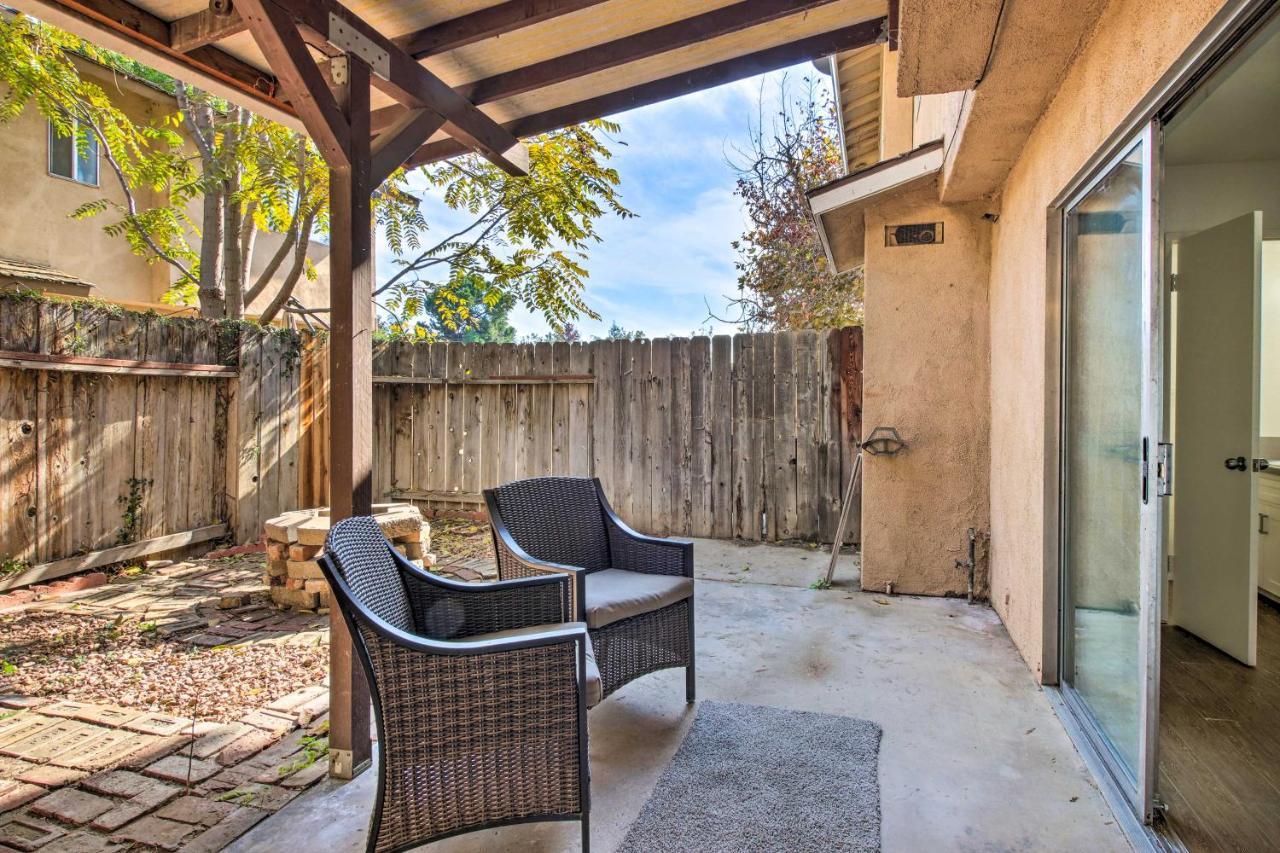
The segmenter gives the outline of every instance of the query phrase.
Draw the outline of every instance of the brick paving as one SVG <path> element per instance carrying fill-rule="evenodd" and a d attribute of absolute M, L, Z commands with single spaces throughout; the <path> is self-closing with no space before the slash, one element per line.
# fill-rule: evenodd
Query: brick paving
<path fill-rule="evenodd" d="M 100 851 L 217 851 L 323 778 L 327 769 L 328 688 L 323 682 L 274 699 L 232 722 L 211 722 L 105 704 L 19 695 L 0 696 L 0 852 L 93 853 Z M 72 584 L 15 602 L 22 611 L 67 611 L 151 621 L 159 635 L 210 647 L 271 643 L 328 644 L 328 616 L 323 612 L 280 611 L 264 602 L 260 559 L 175 562 L 132 577 L 118 576 L 110 584 L 80 588 Z M 465 581 L 495 580 L 497 571 L 490 558 L 444 561 L 433 571 Z"/>
<path fill-rule="evenodd" d="M 274 699 L 231 723 L 216 723 L 132 708 L 52 697 L 0 696 L 0 853 L 23 851 L 54 853 L 143 850 L 218 851 L 326 775 L 328 688 L 322 682 Z M 118 576 L 108 584 L 78 588 L 72 584 L 0 603 L 19 606 L 23 612 L 63 611 L 150 621 L 159 635 L 199 645 L 232 647 L 262 643 L 328 643 L 328 615 L 275 610 L 264 602 L 260 557 L 240 560 L 198 560 L 164 565 L 133 577 Z"/>

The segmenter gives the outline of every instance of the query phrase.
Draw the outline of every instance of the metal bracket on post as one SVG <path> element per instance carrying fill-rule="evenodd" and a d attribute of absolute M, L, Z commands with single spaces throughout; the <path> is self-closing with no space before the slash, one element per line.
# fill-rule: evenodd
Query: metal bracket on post
<path fill-rule="evenodd" d="M 330 11 L 328 41 L 336 47 L 359 58 L 365 62 L 373 73 L 385 80 L 390 80 L 391 74 L 389 52 L 381 48 L 361 33 L 351 27 L 340 17 Z"/>
<path fill-rule="evenodd" d="M 895 456 L 909 446 L 901 437 L 895 427 L 876 426 L 861 444 L 862 449 L 867 453 L 874 456 Z"/>
<path fill-rule="evenodd" d="M 329 777 L 346 780 L 353 779 L 370 766 L 371 761 L 367 760 L 362 762 L 360 766 L 353 766 L 353 754 L 351 750 L 339 749 L 330 749 L 329 754 L 330 770 Z"/>
<path fill-rule="evenodd" d="M 334 85 L 339 86 L 346 86 L 350 77 L 349 61 L 346 55 L 340 55 L 331 60 L 329 66 L 330 76 Z"/>

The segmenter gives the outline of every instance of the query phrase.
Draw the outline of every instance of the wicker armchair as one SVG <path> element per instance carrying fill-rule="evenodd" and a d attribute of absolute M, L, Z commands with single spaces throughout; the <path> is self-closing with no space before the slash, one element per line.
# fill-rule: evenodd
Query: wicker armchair
<path fill-rule="evenodd" d="M 370 685 L 379 740 L 378 785 L 367 850 L 391 853 L 464 832 L 498 825 L 547 820 L 581 820 L 583 851 L 589 850 L 589 780 L 586 709 L 601 691 L 585 625 L 567 622 L 571 592 L 563 575 L 480 584 L 455 582 L 423 572 L 395 551 L 370 517 L 355 517 L 337 523 L 330 532 L 320 564 L 348 628 Z"/>
<path fill-rule="evenodd" d="M 571 612 L 575 621 L 587 623 L 602 678 L 604 697 L 632 680 L 662 668 L 685 667 L 687 703 L 695 700 L 693 542 L 644 536 L 629 528 L 612 510 L 597 478 L 541 477 L 513 482 L 484 492 L 501 579 L 568 575 L 572 580 Z"/>

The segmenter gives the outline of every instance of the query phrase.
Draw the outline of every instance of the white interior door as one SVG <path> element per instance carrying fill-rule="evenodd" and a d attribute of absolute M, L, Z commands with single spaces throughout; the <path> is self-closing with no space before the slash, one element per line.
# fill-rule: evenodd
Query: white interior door
<path fill-rule="evenodd" d="M 1175 441 L 1176 449 L 1173 622 L 1250 666 L 1256 665 L 1258 557 L 1256 474 L 1252 465 L 1258 454 L 1259 400 L 1259 358 L 1262 212 L 1254 212 L 1180 240 L 1178 247 Z"/>

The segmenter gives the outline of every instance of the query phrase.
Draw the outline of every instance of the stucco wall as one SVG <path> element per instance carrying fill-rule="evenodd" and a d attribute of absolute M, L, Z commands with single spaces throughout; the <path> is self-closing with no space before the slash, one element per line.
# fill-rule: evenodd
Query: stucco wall
<path fill-rule="evenodd" d="M 1219 9 L 1222 0 L 1113 0 L 1064 76 L 1060 88 L 1025 144 L 1004 185 L 999 222 L 992 236 L 990 293 L 991 375 L 991 600 L 1032 671 L 1041 674 L 1044 580 L 1044 531 L 1053 521 L 1044 515 L 1045 339 L 1046 212 L 1049 204 Z"/>
<path fill-rule="evenodd" d="M 934 185 L 895 201 L 877 206 L 866 215 L 867 269 L 863 423 L 865 435 L 877 425 L 896 427 L 910 447 L 897 457 L 866 457 L 862 515 L 862 581 L 865 589 L 882 590 L 891 582 L 894 592 L 936 595 L 965 594 L 967 574 L 954 563 L 966 556 L 969 526 L 984 534 L 988 526 L 988 283 L 989 227 L 982 205 L 940 207 Z M 885 225 L 943 221 L 945 239 L 941 245 L 885 247 Z M 980 561 L 980 585 L 986 561 Z"/>
<path fill-rule="evenodd" d="M 168 285 L 167 270 L 131 253 L 126 240 L 103 233 L 103 225 L 119 218 L 112 211 L 79 221 L 68 216 L 79 206 L 103 198 L 122 205 L 125 199 L 105 160 L 99 158 L 99 187 L 88 186 L 48 174 L 47 121 L 32 107 L 0 128 L 0 148 L 5 166 L 4 180 L 0 181 L 0 256 L 46 265 L 75 275 L 95 285 L 91 295 L 136 306 L 155 303 Z M 117 88 L 105 79 L 100 82 L 114 92 L 118 106 L 137 121 L 150 121 L 159 114 L 155 102 L 140 94 L 139 87 L 124 82 Z M 150 203 L 150 192 L 139 192 L 141 203 Z"/>
<path fill-rule="evenodd" d="M 48 174 L 47 122 L 34 107 L 28 107 L 20 116 L 0 126 L 0 156 L 5 164 L 4 180 L 0 181 L 0 256 L 48 266 L 76 276 L 93 285 L 90 296 L 135 308 L 155 308 L 170 312 L 174 307 L 161 304 L 161 298 L 178 275 L 165 263 L 149 264 L 143 257 L 133 254 L 124 238 L 105 234 L 102 226 L 120 219 L 114 209 L 84 220 L 70 219 L 71 212 L 86 203 L 105 198 L 115 204 L 124 204 L 125 197 L 105 158 L 99 157 L 99 185 L 95 188 Z M 165 94 L 87 63 L 80 63 L 81 71 L 111 94 L 118 108 L 140 125 L 176 111 L 176 104 Z M 328 306 L 328 246 L 313 242 L 308 252 L 319 274 L 315 281 L 300 279 L 293 294 L 309 307 Z M 279 234 L 259 234 L 253 257 L 253 273 L 260 273 L 281 242 Z M 270 289 L 250 306 L 248 313 L 254 315 L 266 307 L 275 289 Z M 157 202 L 148 189 L 135 192 L 141 206 Z M 197 199 L 188 208 L 197 223 L 202 213 Z M 288 270 L 292 257 L 281 267 Z M 198 248 L 198 237 L 191 242 Z"/>
<path fill-rule="evenodd" d="M 880 159 L 890 159 L 913 149 L 913 98 L 898 98 L 896 91 L 900 51 L 891 51 L 883 44 L 880 101 Z"/>

